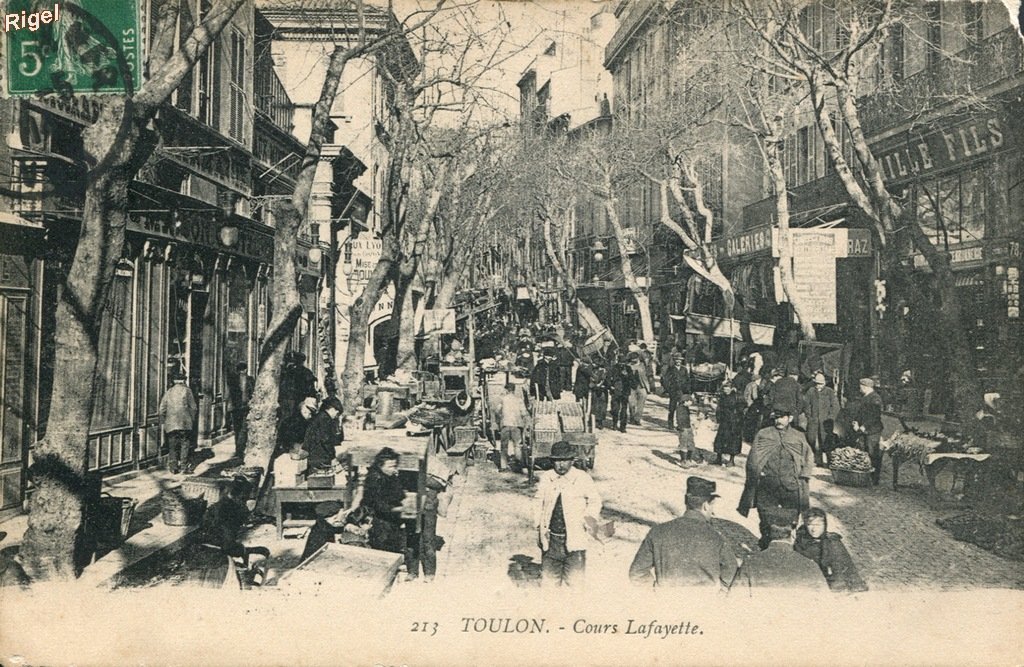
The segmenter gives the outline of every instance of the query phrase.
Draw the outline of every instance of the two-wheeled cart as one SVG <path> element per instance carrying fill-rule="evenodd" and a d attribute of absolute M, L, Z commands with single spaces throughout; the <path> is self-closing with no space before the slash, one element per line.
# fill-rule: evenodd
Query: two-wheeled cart
<path fill-rule="evenodd" d="M 587 423 L 588 419 L 582 404 L 572 399 L 561 399 L 554 401 L 533 401 L 530 407 L 530 417 L 525 434 L 524 446 L 528 476 L 531 483 L 534 478 L 534 471 L 537 461 L 550 458 L 552 445 L 561 440 L 568 442 L 576 448 L 575 465 L 585 470 L 592 470 L 595 462 L 597 439 Z"/>

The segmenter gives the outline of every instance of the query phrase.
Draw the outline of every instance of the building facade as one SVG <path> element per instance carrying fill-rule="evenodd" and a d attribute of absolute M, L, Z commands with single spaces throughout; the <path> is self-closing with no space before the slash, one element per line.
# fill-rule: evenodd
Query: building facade
<path fill-rule="evenodd" d="M 302 147 L 291 133 L 291 104 L 273 70 L 256 53 L 256 35 L 261 19 L 250 2 L 242 7 L 158 113 L 160 145 L 130 187 L 127 240 L 101 321 L 95 407 L 89 431 L 87 469 L 102 475 L 137 469 L 157 463 L 163 449 L 157 408 L 172 369 L 184 370 L 199 407 L 198 440 L 208 444 L 228 433 L 237 363 L 245 362 L 254 374 L 270 314 L 268 295 L 274 258 L 273 223 L 267 204 L 269 197 L 286 195 L 294 185 L 295 162 L 287 156 L 301 155 Z M 4 375 L 0 480 L 3 512 L 21 512 L 28 489 L 27 473 L 33 443 L 45 434 L 53 375 L 53 334 L 60 285 L 74 253 L 82 214 L 85 166 L 81 134 L 96 119 L 105 99 L 101 96 L 34 97 L 2 101 L 5 143 L 0 153 L 8 179 L 0 226 L 3 271 L 0 280 Z M 205 2 L 183 4 L 181 30 L 186 31 L 209 8 Z M 148 3 L 143 3 L 144 35 L 153 32 Z"/>
<path fill-rule="evenodd" d="M 324 248 L 324 277 L 319 290 L 319 309 L 331 317 L 320 317 L 319 338 L 324 351 L 330 353 L 334 373 L 341 373 L 336 360 L 344 360 L 349 341 L 348 308 L 360 294 L 380 254 L 384 196 L 393 130 L 395 81 L 405 81 L 419 73 L 419 63 L 406 38 L 397 39 L 372 54 L 348 60 L 330 113 L 334 129 L 324 144 L 314 183 L 310 207 L 308 237 Z M 367 6 L 362 13 L 324 3 L 299 7 L 281 0 L 258 0 L 257 5 L 273 27 L 270 46 L 274 67 L 296 107 L 295 134 L 304 141 L 308 139 L 313 106 L 319 98 L 331 52 L 337 42 L 354 43 L 361 33 L 371 40 L 398 28 L 397 18 L 387 9 Z M 373 351 L 380 349 L 395 302 L 392 289 L 380 298 L 371 319 L 365 363 L 370 371 L 378 365 Z M 311 331 L 317 330 L 317 320 L 311 319 Z M 331 372 L 320 371 L 326 382 Z"/>

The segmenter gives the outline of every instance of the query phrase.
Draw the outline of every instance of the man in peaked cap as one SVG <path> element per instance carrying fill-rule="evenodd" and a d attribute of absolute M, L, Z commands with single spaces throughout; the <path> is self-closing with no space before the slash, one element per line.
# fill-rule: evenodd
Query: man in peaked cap
<path fill-rule="evenodd" d="M 573 586 L 581 584 L 585 568 L 587 531 L 587 517 L 596 522 L 601 512 L 601 500 L 594 482 L 589 474 L 573 466 L 576 451 L 570 443 L 562 441 L 553 443 L 550 456 L 554 469 L 540 475 L 535 504 L 535 524 L 542 553 L 542 574 L 544 585 Z"/>
<path fill-rule="evenodd" d="M 653 527 L 642 542 L 629 569 L 629 577 L 634 583 L 658 586 L 718 586 L 728 588 L 737 570 L 738 560 L 730 545 L 711 525 L 714 501 L 718 498 L 715 481 L 691 475 L 686 482 L 685 513 L 680 517 Z"/>
<path fill-rule="evenodd" d="M 883 406 L 881 398 L 875 390 L 875 381 L 871 378 L 862 378 L 859 382 L 859 386 L 862 396 L 855 409 L 852 425 L 854 431 L 861 435 L 861 448 L 868 453 L 873 467 L 872 478 L 873 484 L 877 486 L 880 480 L 882 461 L 882 453 L 880 447 L 880 439 L 883 428 L 882 415 Z"/>

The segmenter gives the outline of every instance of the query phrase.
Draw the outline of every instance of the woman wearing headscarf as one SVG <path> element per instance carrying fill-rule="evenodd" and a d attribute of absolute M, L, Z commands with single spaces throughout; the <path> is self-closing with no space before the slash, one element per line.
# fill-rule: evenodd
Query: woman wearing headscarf
<path fill-rule="evenodd" d="M 862 592 L 868 590 L 845 546 L 840 535 L 827 530 L 827 514 L 819 508 L 810 508 L 804 512 L 802 526 L 797 530 L 794 546 L 794 550 L 817 563 L 828 583 L 830 589 L 834 592 Z"/>

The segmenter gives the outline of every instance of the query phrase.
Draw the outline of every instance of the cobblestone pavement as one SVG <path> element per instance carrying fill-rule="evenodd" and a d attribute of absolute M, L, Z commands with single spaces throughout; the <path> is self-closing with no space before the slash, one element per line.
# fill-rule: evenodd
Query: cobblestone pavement
<path fill-rule="evenodd" d="M 893 492 L 889 462 L 886 458 L 881 485 L 872 489 L 834 486 L 827 470 L 819 469 L 811 481 L 812 502 L 829 512 L 831 530 L 841 534 L 871 590 L 897 590 L 902 588 L 957 589 L 977 587 L 1024 588 L 1024 564 L 995 556 L 973 545 L 956 541 L 935 523 L 942 514 L 927 507 L 920 487 L 910 486 Z M 642 427 L 630 426 L 628 432 L 599 431 L 599 443 L 593 475 L 604 502 L 603 518 L 616 520 L 615 536 L 602 545 L 593 544 L 587 554 L 588 576 L 610 586 L 626 580 L 628 567 L 637 546 L 651 525 L 670 519 L 682 513 L 685 478 L 694 473 L 716 481 L 721 499 L 716 502 L 716 515 L 757 532 L 756 511 L 745 519 L 735 511 L 743 485 L 745 456 L 738 457 L 734 468 L 706 464 L 686 470 L 679 466 L 674 434 L 665 429 L 665 400 L 653 397 Z M 506 572 L 511 555 L 524 554 L 540 560 L 531 518 L 533 488 L 528 485 L 524 474 L 499 473 L 491 463 L 480 462 L 469 469 L 439 530 L 449 541 L 439 559 L 439 577 L 457 579 L 470 574 L 479 580 L 507 581 Z M 713 427 L 695 420 L 697 446 L 706 451 L 711 449 Z M 904 472 L 905 480 L 912 484 L 915 480 Z"/>

